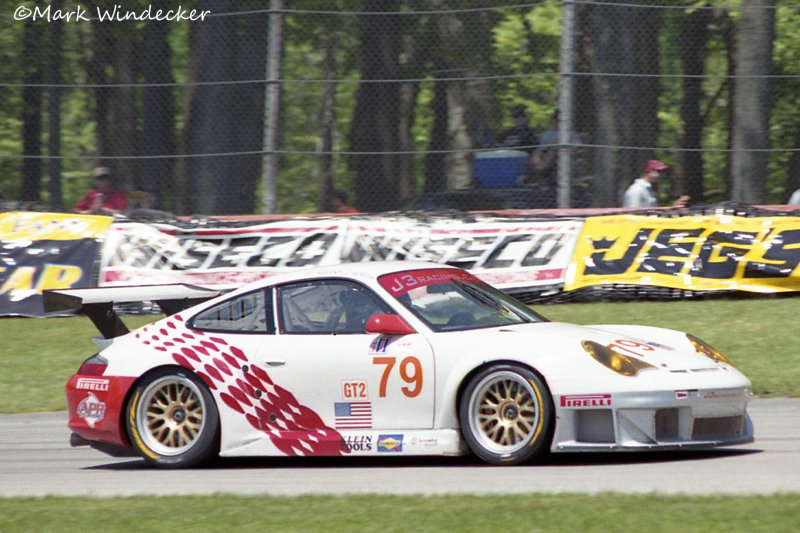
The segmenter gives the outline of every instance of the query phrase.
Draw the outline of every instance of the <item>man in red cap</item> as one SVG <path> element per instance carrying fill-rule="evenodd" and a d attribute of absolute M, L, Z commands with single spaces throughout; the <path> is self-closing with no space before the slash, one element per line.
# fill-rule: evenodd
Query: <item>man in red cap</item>
<path fill-rule="evenodd" d="M 642 174 L 629 186 L 624 195 L 623 202 L 623 207 L 654 207 L 658 205 L 657 188 L 661 173 L 670 168 L 660 160 L 651 159 L 646 162 Z M 676 207 L 684 207 L 688 204 L 689 197 L 683 196 L 673 205 Z"/>
<path fill-rule="evenodd" d="M 75 206 L 75 210 L 81 213 L 112 216 L 124 214 L 127 208 L 127 200 L 124 192 L 114 187 L 111 170 L 105 167 L 97 167 L 93 173 L 93 182 L 94 186 Z"/>

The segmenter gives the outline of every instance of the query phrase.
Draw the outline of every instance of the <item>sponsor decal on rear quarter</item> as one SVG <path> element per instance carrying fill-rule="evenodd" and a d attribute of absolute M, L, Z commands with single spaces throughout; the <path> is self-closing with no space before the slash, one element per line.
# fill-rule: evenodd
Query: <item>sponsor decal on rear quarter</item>
<path fill-rule="evenodd" d="M 79 417 L 85 420 L 90 427 L 94 428 L 97 422 L 103 419 L 106 411 L 106 404 L 100 401 L 91 391 L 86 398 L 80 402 L 77 409 L 77 413 Z"/>
<path fill-rule="evenodd" d="M 80 390 L 90 390 L 94 391 L 107 392 L 109 389 L 109 380 L 105 379 L 93 378 L 79 378 L 76 383 L 76 388 Z"/>

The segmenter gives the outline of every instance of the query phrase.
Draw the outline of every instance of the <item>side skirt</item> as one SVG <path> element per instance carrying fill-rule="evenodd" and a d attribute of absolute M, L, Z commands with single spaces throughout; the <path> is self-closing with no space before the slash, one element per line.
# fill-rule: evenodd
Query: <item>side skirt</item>
<path fill-rule="evenodd" d="M 327 446 L 315 447 L 324 451 L 317 453 L 313 452 L 290 454 L 279 452 L 268 438 L 223 451 L 221 455 L 226 457 L 247 456 L 271 456 L 294 455 L 321 456 L 384 456 L 388 455 L 437 456 L 450 456 L 467 455 L 469 451 L 458 430 L 453 429 L 433 430 L 367 430 L 337 430 L 336 442 L 329 442 Z M 294 450 L 304 450 L 303 445 L 290 446 Z M 290 437 L 283 441 L 288 444 L 293 441 Z"/>

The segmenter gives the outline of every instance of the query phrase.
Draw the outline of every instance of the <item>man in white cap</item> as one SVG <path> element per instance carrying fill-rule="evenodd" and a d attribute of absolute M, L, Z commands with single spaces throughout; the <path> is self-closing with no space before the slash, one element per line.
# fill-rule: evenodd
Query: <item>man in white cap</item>
<path fill-rule="evenodd" d="M 661 174 L 669 168 L 666 164 L 658 160 L 653 159 L 647 161 L 644 167 L 642 174 L 629 186 L 624 195 L 623 200 L 623 207 L 653 207 L 658 206 L 657 187 Z M 683 196 L 673 205 L 676 207 L 684 207 L 688 204 L 689 196 Z"/>

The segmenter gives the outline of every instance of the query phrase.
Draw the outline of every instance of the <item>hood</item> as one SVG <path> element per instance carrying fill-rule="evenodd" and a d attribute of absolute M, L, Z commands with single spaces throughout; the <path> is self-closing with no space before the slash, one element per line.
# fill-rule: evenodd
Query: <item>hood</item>
<path fill-rule="evenodd" d="M 660 328 L 641 326 L 615 325 L 584 326 L 557 322 L 543 322 L 494 328 L 490 331 L 483 330 L 492 338 L 481 341 L 490 343 L 494 347 L 513 345 L 535 346 L 537 350 L 559 356 L 578 353 L 582 356 L 586 353 L 581 343 L 585 341 L 592 341 L 608 347 L 621 354 L 641 360 L 660 369 L 675 372 L 713 370 L 725 365 L 699 353 L 684 332 Z"/>

